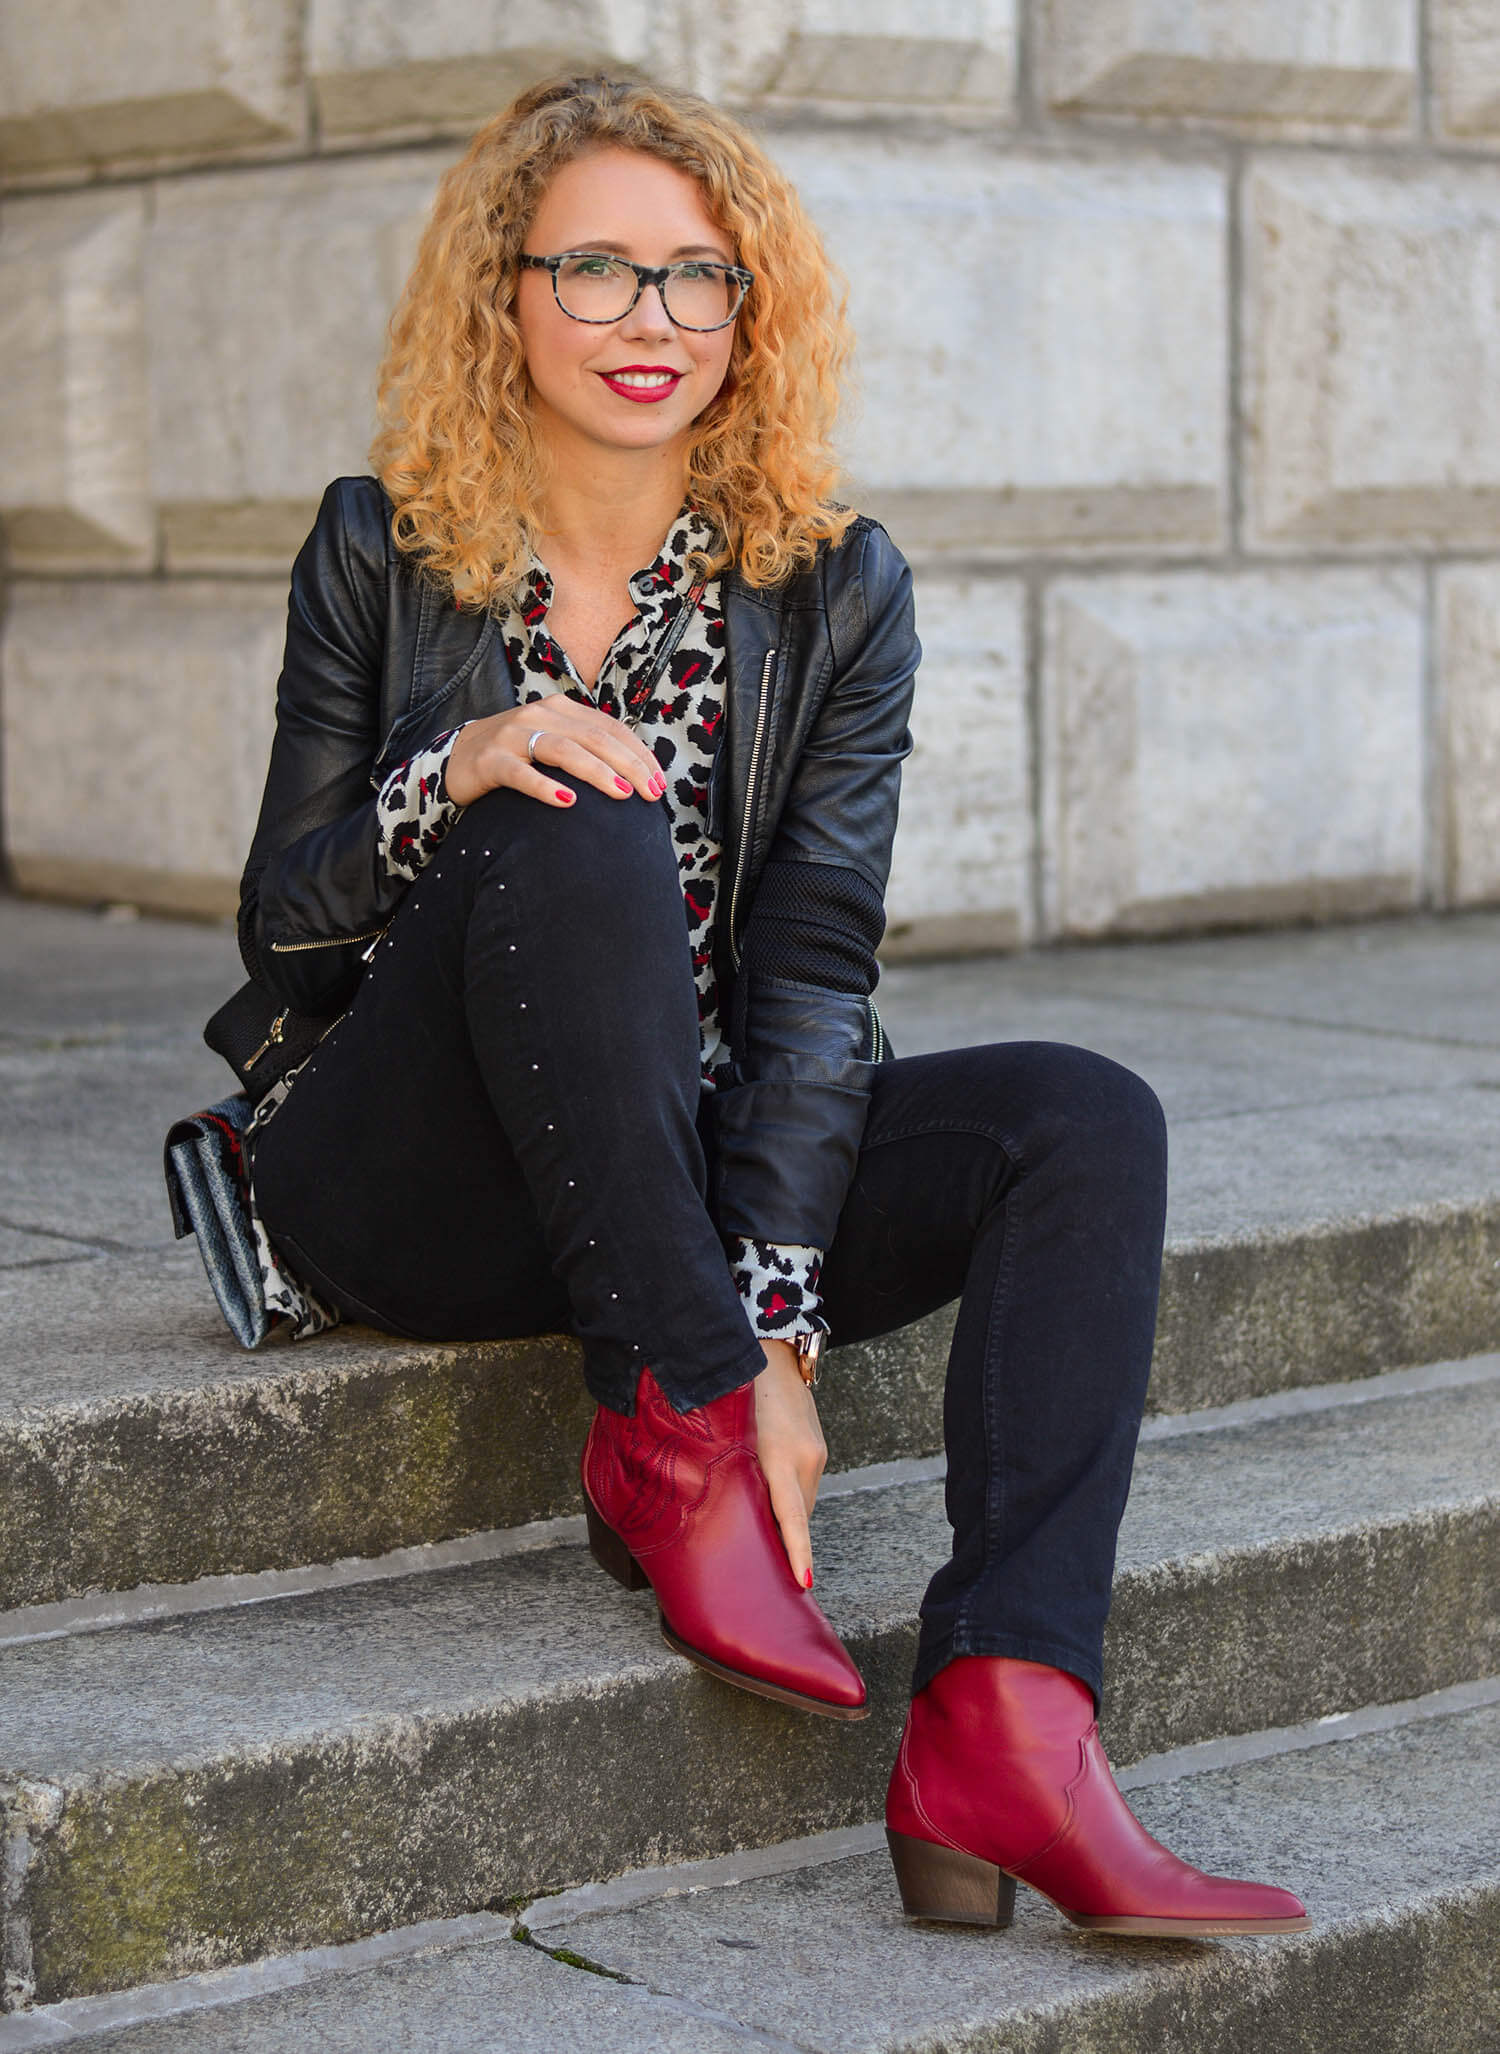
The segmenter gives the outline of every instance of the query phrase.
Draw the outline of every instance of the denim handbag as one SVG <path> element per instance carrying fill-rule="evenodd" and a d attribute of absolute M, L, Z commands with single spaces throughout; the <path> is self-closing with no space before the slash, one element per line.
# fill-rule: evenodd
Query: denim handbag
<path fill-rule="evenodd" d="M 244 1348 L 255 1348 L 282 1318 L 268 1310 L 250 1218 L 248 1175 L 245 1162 L 244 1135 L 255 1108 L 243 1092 L 220 1101 L 201 1112 L 179 1120 L 168 1130 L 164 1147 L 164 1166 L 168 1196 L 177 1240 L 195 1233 L 207 1276 L 228 1326 Z"/>

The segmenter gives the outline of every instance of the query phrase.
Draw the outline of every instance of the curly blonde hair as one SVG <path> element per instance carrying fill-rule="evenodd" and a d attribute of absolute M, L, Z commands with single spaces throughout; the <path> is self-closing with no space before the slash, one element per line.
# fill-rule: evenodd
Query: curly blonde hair
<path fill-rule="evenodd" d="M 542 195 L 561 166 L 598 147 L 640 150 L 694 176 L 712 216 L 756 278 L 736 326 L 725 388 L 692 425 L 686 493 L 724 538 L 721 553 L 699 560 L 700 575 L 736 563 L 749 584 L 765 586 L 810 563 L 821 540 L 839 540 L 854 517 L 830 498 L 839 472 L 829 440 L 852 338 L 824 249 L 793 188 L 746 130 L 696 95 L 634 81 L 578 76 L 539 83 L 485 125 L 443 179 L 409 279 L 393 316 L 379 383 L 380 428 L 371 461 L 395 506 L 395 542 L 464 606 L 502 605 L 523 575 L 535 546 L 546 473 L 531 421 L 529 382 L 514 309 L 521 251 Z"/>

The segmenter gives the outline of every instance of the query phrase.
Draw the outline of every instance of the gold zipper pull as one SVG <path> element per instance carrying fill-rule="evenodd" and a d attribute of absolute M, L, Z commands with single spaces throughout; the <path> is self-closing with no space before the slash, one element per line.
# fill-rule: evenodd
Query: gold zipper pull
<path fill-rule="evenodd" d="M 274 1044 L 279 1044 L 283 1041 L 285 1023 L 290 1009 L 286 1009 L 273 1020 L 268 1030 L 267 1038 L 242 1065 L 242 1071 L 248 1073 Z"/>

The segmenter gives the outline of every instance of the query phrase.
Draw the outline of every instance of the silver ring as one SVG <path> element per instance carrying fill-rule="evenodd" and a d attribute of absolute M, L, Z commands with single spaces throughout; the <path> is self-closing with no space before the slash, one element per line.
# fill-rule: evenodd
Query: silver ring
<path fill-rule="evenodd" d="M 536 730 L 531 733 L 527 741 L 526 750 L 528 760 L 534 768 L 538 766 L 535 754 L 535 745 L 547 731 L 543 730 Z"/>

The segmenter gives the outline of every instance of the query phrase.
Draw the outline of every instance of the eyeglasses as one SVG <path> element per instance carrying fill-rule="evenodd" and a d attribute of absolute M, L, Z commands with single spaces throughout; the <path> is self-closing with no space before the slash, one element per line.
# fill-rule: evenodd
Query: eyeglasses
<path fill-rule="evenodd" d="M 550 272 L 556 303 L 567 316 L 581 322 L 604 325 L 621 320 L 633 309 L 646 286 L 656 286 L 669 319 L 677 328 L 706 333 L 727 326 L 737 315 L 754 275 L 742 267 L 697 260 L 682 261 L 654 268 L 601 252 L 573 251 L 550 257 L 521 254 L 520 266 Z"/>

